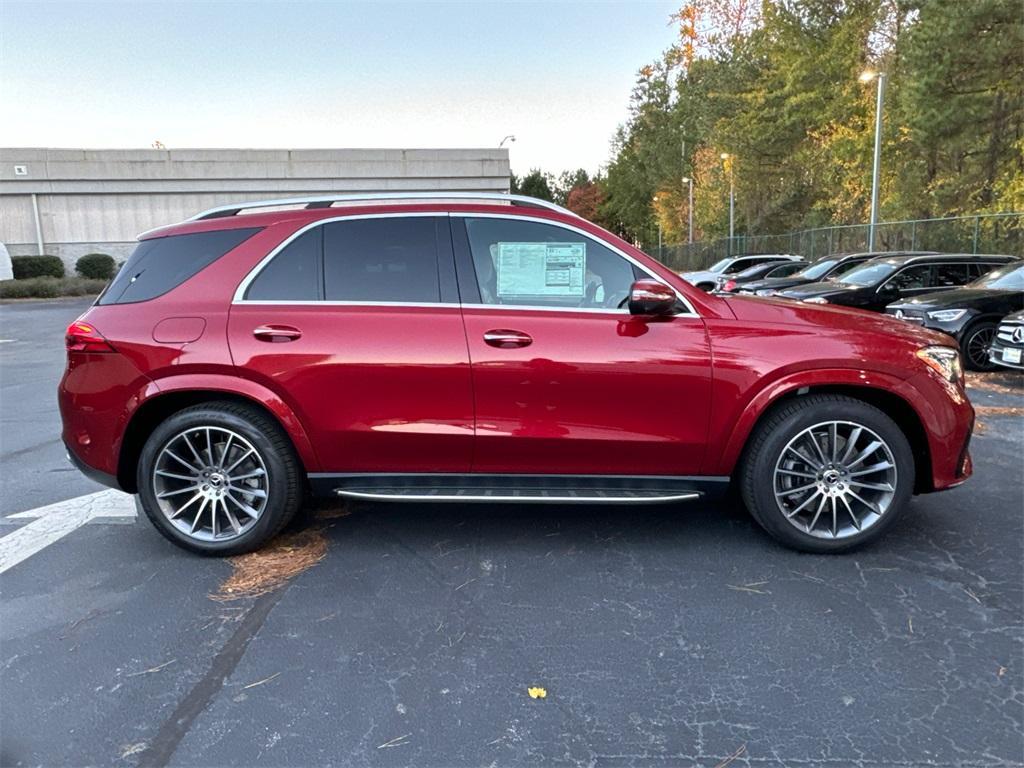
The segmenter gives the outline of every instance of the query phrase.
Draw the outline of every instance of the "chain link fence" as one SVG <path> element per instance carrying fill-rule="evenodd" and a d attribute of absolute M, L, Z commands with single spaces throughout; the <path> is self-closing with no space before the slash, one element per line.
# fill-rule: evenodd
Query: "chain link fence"
<path fill-rule="evenodd" d="M 876 251 L 923 250 L 957 253 L 996 253 L 1013 255 L 1024 258 L 1024 212 L 1013 212 L 877 223 L 876 228 Z M 855 224 L 817 228 L 777 235 L 739 236 L 709 241 L 649 248 L 648 252 L 673 269 L 681 271 L 705 269 L 724 257 L 747 253 L 784 253 L 797 254 L 812 260 L 836 253 L 847 253 L 868 251 L 869 224 Z"/>

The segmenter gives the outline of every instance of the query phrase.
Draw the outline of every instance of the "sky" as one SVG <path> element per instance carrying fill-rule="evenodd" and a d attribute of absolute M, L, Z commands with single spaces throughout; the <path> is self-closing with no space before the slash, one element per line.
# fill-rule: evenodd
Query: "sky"
<path fill-rule="evenodd" d="M 679 1 L 509 3 L 505 2 L 141 2 L 0 2 L 0 147 L 141 148 L 160 141 L 167 147 L 323 148 L 346 147 L 495 147 L 508 133 L 517 136 L 510 153 L 513 171 L 521 175 L 535 166 L 554 173 L 580 166 L 593 173 L 609 160 L 613 131 L 627 118 L 629 97 L 638 70 L 671 44 L 674 32 L 668 20 Z"/>

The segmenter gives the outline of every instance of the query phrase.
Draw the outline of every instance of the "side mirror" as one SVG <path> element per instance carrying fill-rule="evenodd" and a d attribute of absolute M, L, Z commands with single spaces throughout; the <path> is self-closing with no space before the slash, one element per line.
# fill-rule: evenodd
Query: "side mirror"
<path fill-rule="evenodd" d="M 898 287 L 894 284 L 890 282 L 884 284 L 878 289 L 878 293 L 885 295 L 896 295 L 900 293 Z"/>
<path fill-rule="evenodd" d="M 650 279 L 641 279 L 634 282 L 631 286 L 628 305 L 630 313 L 634 315 L 660 315 L 670 313 L 676 305 L 677 297 L 675 292 L 668 286 L 656 280 Z"/>

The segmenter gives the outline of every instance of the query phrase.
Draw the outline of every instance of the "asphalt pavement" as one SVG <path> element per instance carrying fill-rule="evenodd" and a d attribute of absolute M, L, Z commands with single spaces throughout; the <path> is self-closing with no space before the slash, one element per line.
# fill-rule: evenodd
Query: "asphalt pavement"
<path fill-rule="evenodd" d="M 357 504 L 312 509 L 275 549 L 234 562 L 194 557 L 165 542 L 143 519 L 92 519 L 0 575 L 0 765 L 188 765 L 519 766 L 975 766 L 1024 764 L 1024 392 L 1020 376 L 988 377 L 970 391 L 982 423 L 973 445 L 976 475 L 965 487 L 914 499 L 908 514 L 874 546 L 843 556 L 807 556 L 778 547 L 732 502 L 630 508 Z M 0 305 L 0 542 L 33 521 L 8 515 L 101 490 L 65 464 L 54 392 L 63 364 L 62 330 L 87 304 L 79 300 Z"/>

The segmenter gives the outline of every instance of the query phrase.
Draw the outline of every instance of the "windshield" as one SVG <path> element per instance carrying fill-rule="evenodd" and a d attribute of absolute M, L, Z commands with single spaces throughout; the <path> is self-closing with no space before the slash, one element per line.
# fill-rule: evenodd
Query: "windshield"
<path fill-rule="evenodd" d="M 858 267 L 841 276 L 837 281 L 842 284 L 860 286 L 869 286 L 879 283 L 893 273 L 896 268 L 893 264 L 882 262 L 869 262 Z"/>
<path fill-rule="evenodd" d="M 823 276 L 836 264 L 838 260 L 833 259 L 816 262 L 805 268 L 796 275 L 800 277 L 815 280 Z"/>
<path fill-rule="evenodd" d="M 713 272 L 721 272 L 732 262 L 732 258 L 724 258 L 717 262 L 708 269 L 708 271 Z"/>
<path fill-rule="evenodd" d="M 969 285 L 973 288 L 979 288 L 1001 290 L 1024 290 L 1024 262 L 1002 266 L 989 272 Z"/>

